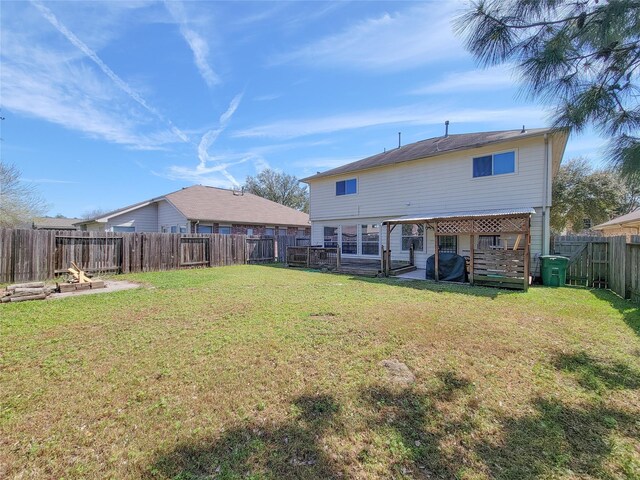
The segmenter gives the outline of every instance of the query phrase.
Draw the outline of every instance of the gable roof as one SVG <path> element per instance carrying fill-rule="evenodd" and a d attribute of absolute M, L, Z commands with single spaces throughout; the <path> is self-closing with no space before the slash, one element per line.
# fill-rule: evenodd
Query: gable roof
<path fill-rule="evenodd" d="M 249 193 L 243 193 L 226 189 L 199 185 L 195 185 L 161 196 L 118 209 L 98 217 L 77 222 L 76 225 L 97 222 L 103 223 L 114 217 L 163 200 L 167 201 L 189 220 L 198 221 L 205 221 L 225 223 L 294 226 L 306 227 L 310 225 L 308 214 Z"/>
<path fill-rule="evenodd" d="M 74 224 L 82 219 L 77 218 L 43 217 L 33 217 L 32 224 L 33 228 L 38 229 L 45 229 L 68 230 L 75 230 L 76 228 Z"/>
<path fill-rule="evenodd" d="M 212 221 L 232 223 L 240 223 L 274 225 L 309 226 L 309 215 L 305 213 L 249 193 L 242 193 L 219 188 L 196 185 L 169 194 L 164 197 L 179 210 L 188 220 Z"/>
<path fill-rule="evenodd" d="M 609 227 L 615 227 L 634 226 L 640 227 L 640 207 L 634 211 L 627 214 L 615 218 L 607 222 L 591 227 L 595 230 L 600 230 Z"/>
<path fill-rule="evenodd" d="M 384 152 L 302 179 L 301 181 L 305 182 L 319 178 L 348 173 L 366 169 L 396 164 L 413 160 L 437 156 L 456 151 L 509 141 L 539 136 L 549 133 L 557 132 L 557 129 L 545 128 L 524 130 L 514 130 L 453 134 L 427 139 Z"/>

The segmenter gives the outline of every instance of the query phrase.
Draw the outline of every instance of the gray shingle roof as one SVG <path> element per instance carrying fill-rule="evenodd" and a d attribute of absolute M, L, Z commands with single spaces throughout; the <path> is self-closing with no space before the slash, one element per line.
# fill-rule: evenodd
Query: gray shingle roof
<path fill-rule="evenodd" d="M 598 230 L 604 228 L 604 227 L 621 226 L 624 224 L 632 223 L 633 224 L 640 223 L 640 208 L 625 215 L 623 215 L 615 218 L 607 222 L 597 225 L 593 227 L 594 230 Z"/>
<path fill-rule="evenodd" d="M 232 190 L 198 185 L 194 185 L 171 193 L 138 203 L 104 214 L 97 218 L 78 221 L 76 225 L 98 221 L 105 222 L 110 218 L 161 200 L 167 200 L 172 204 L 189 220 L 207 221 L 238 224 L 250 224 L 306 227 L 310 225 L 308 214 L 249 193 L 241 194 Z"/>
<path fill-rule="evenodd" d="M 405 145 L 405 146 L 372 156 L 302 179 L 303 182 L 329 176 L 344 174 L 366 169 L 390 165 L 440 155 L 454 151 L 484 146 L 490 144 L 504 142 L 542 135 L 554 131 L 549 128 L 539 128 L 537 129 L 528 129 L 523 134 L 521 130 L 515 130 L 469 133 L 461 134 L 451 134 L 446 137 L 436 137 Z"/>
<path fill-rule="evenodd" d="M 77 230 L 75 223 L 81 220 L 77 218 L 66 218 L 44 217 L 35 217 L 32 221 L 34 228 L 39 229 L 48 229 L 71 230 Z"/>
<path fill-rule="evenodd" d="M 190 220 L 205 220 L 241 224 L 241 223 L 274 225 L 309 226 L 309 215 L 291 208 L 249 193 L 240 194 L 231 190 L 197 185 L 174 192 L 164 196 L 170 202 Z"/>

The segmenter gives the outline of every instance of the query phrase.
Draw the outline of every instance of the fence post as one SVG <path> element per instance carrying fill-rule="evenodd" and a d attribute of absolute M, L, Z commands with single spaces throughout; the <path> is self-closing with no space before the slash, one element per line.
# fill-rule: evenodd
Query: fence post
<path fill-rule="evenodd" d="M 586 271 L 587 277 L 586 286 L 592 288 L 594 287 L 595 277 L 593 251 L 593 242 L 589 242 L 587 245 L 587 273 Z"/>
<path fill-rule="evenodd" d="M 308 269 L 310 265 L 310 254 L 311 248 L 309 245 L 307 248 L 306 265 Z"/>

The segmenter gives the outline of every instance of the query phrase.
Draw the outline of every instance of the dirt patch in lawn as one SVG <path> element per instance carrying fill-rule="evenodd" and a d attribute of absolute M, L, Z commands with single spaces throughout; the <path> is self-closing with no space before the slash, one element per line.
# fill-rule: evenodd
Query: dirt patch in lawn
<path fill-rule="evenodd" d="M 394 383 L 407 386 L 415 382 L 415 375 L 411 371 L 406 364 L 395 359 L 388 359 L 380 362 L 380 365 L 386 369 L 388 379 Z"/>
<path fill-rule="evenodd" d="M 125 290 L 134 289 L 142 286 L 139 284 L 127 281 L 120 281 L 110 280 L 105 282 L 105 288 L 101 288 L 82 290 L 63 293 L 54 293 L 47 298 L 50 299 L 58 299 L 73 296 L 107 293 Z"/>

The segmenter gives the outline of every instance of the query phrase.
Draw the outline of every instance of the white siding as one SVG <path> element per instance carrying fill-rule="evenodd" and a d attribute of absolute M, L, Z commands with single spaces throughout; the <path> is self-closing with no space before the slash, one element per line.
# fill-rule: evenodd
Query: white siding
<path fill-rule="evenodd" d="M 106 229 L 109 230 L 115 226 L 134 226 L 136 232 L 158 232 L 158 206 L 156 202 L 151 204 L 114 217 L 107 222 Z"/>
<path fill-rule="evenodd" d="M 544 185 L 544 143 L 542 137 L 514 142 L 509 149 L 503 146 L 478 148 L 431 158 L 310 181 L 310 217 L 312 222 L 338 218 L 383 217 L 387 218 L 406 215 L 418 215 L 430 212 L 513 207 L 537 207 L 543 205 Z M 477 178 L 472 176 L 472 157 L 494 152 L 516 149 L 516 174 L 511 174 Z M 335 181 L 358 178 L 358 193 L 353 195 L 335 196 Z"/>
<path fill-rule="evenodd" d="M 508 148 L 503 145 L 478 148 L 431 158 L 310 181 L 310 215 L 312 223 L 312 245 L 323 245 L 323 226 L 379 223 L 388 218 L 437 212 L 508 208 L 535 208 L 536 214 L 532 215 L 531 226 L 531 245 L 532 271 L 537 268 L 537 257 L 542 253 L 543 235 L 542 207 L 544 203 L 544 139 L 540 137 L 511 143 Z M 472 167 L 474 157 L 508 150 L 516 150 L 516 173 L 478 178 L 473 178 Z M 357 193 L 353 195 L 335 196 L 335 182 L 350 178 L 358 178 Z M 401 226 L 397 226 L 391 236 L 392 259 L 408 259 L 408 252 L 401 252 Z M 434 253 L 435 245 L 433 231 L 427 230 L 426 252 L 416 252 L 416 265 L 421 266 Z M 458 249 L 460 254 L 468 255 L 469 236 L 459 236 Z M 384 244 L 385 231 L 381 235 Z"/>
<path fill-rule="evenodd" d="M 92 222 L 87 224 L 86 225 L 85 231 L 89 231 L 93 232 L 98 231 L 104 231 L 105 229 L 105 225 L 107 224 L 95 222 Z"/>
<path fill-rule="evenodd" d="M 165 200 L 161 200 L 158 204 L 158 231 L 161 231 L 162 226 L 170 227 L 173 226 L 180 226 L 187 227 L 187 220 L 185 216 L 172 205 L 172 204 Z"/>

